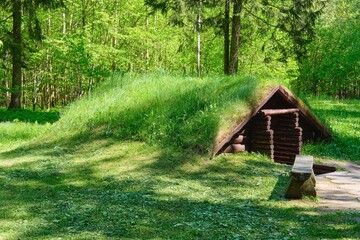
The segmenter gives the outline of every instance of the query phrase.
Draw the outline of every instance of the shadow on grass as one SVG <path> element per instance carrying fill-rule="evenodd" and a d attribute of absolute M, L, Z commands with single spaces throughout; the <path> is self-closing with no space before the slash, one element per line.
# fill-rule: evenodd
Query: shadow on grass
<path fill-rule="evenodd" d="M 43 112 L 45 111 L 34 111 L 23 109 L 12 109 L 8 110 L 6 109 L 0 108 L 0 122 L 7 122 L 7 121 L 11 122 L 16 121 L 34 123 L 36 122 L 40 124 L 51 123 L 58 121 L 60 117 L 60 113 L 57 111 Z"/>
<path fill-rule="evenodd" d="M 216 191 L 220 191 L 227 186 L 235 189 L 246 182 L 230 180 L 234 173 L 244 179 L 258 178 L 270 173 L 264 169 L 270 167 L 265 165 L 261 168 L 261 161 L 248 161 L 243 168 L 233 167 L 223 159 L 221 164 L 187 174 L 178 169 L 166 169 L 147 175 L 149 170 L 143 170 L 146 177 L 120 178 L 108 176 L 103 178 L 94 177 L 94 166 L 85 162 L 72 168 L 65 174 L 62 167 L 51 169 L 48 164 L 37 170 L 32 170 L 32 164 L 28 164 L 26 169 L 0 169 L 0 195 L 1 211 L 0 220 L 16 223 L 20 218 L 33 223 L 31 227 L 16 226 L 18 233 L 15 238 L 22 239 L 53 238 L 68 237 L 81 239 L 114 238 L 148 239 L 155 238 L 182 239 L 276 239 L 283 238 L 308 239 L 320 238 L 335 239 L 339 237 L 346 238 L 354 238 L 360 227 L 355 221 L 356 215 L 332 212 L 322 215 L 311 215 L 300 208 L 293 207 L 287 208 L 270 204 L 265 200 L 253 198 L 235 198 L 230 195 L 221 197 L 223 199 L 197 200 L 185 195 L 181 197 L 163 191 L 164 188 L 171 188 L 176 186 L 156 177 L 172 175 L 174 181 L 192 179 L 206 185 Z M 341 229 L 334 227 L 334 224 L 343 223 L 345 218 L 349 227 Z M 103 157 L 100 162 L 113 160 Z M 48 181 L 54 177 L 57 181 Z M 117 161 L 121 164 L 121 157 Z M 168 159 L 169 165 L 172 159 Z"/>
<path fill-rule="evenodd" d="M 306 153 L 316 155 L 320 157 L 333 159 L 336 160 L 350 160 L 356 163 L 360 164 L 360 138 L 358 134 L 356 134 L 360 132 L 360 111 L 350 110 L 357 107 L 353 106 L 349 109 L 343 106 L 334 106 L 335 109 L 320 109 L 316 110 L 316 113 L 323 118 L 333 126 L 332 132 L 333 136 L 333 141 L 329 142 L 312 143 L 305 145 L 304 149 Z"/>
<path fill-rule="evenodd" d="M 220 117 L 205 111 L 212 103 L 206 99 L 197 97 L 194 90 L 170 99 L 167 106 L 162 106 L 163 102 L 154 102 L 144 106 L 137 106 L 129 110 L 124 109 L 108 123 L 109 127 L 102 131 L 103 123 L 99 122 L 89 126 L 88 132 L 68 138 L 35 142 L 8 152 L 0 153 L 0 161 L 9 161 L 9 166 L 4 165 L 0 170 L 0 220 L 7 223 L 0 226 L 0 232 L 16 232 L 14 239 L 60 238 L 89 239 L 105 238 L 119 239 L 123 238 L 142 239 L 162 238 L 168 239 L 279 239 L 354 238 L 360 229 L 356 219 L 360 217 L 358 213 L 340 212 L 330 212 L 322 215 L 318 210 L 284 206 L 280 194 L 286 183 L 283 177 L 285 167 L 276 165 L 254 155 L 248 155 L 237 162 L 234 156 L 220 157 L 206 164 L 199 164 L 198 161 L 207 161 L 198 154 L 204 154 L 213 143 Z M 111 154 L 103 154 L 102 149 L 121 147 L 118 142 L 125 144 L 124 140 L 132 141 L 137 140 L 149 142 L 153 145 L 139 144 L 129 150 L 118 150 Z M 112 170 L 126 167 L 124 161 L 134 162 L 129 169 L 117 172 Z M 11 165 L 11 159 L 15 162 L 19 158 L 35 156 L 34 160 L 24 160 Z M 151 157 L 152 161 L 141 159 L 152 153 L 153 147 L 158 152 Z M 121 128 L 131 123 L 131 131 Z M 274 175 L 279 177 L 274 188 Z M 195 110 L 188 104 L 198 104 Z M 154 133 L 153 138 L 146 138 L 150 133 Z M 167 112 L 165 116 L 159 115 L 162 111 Z M 229 103 L 237 97 L 224 101 Z M 246 98 L 250 99 L 253 93 L 248 89 L 251 94 Z M 99 175 L 100 169 L 105 176 Z M 167 123 L 158 126 L 158 122 Z"/>

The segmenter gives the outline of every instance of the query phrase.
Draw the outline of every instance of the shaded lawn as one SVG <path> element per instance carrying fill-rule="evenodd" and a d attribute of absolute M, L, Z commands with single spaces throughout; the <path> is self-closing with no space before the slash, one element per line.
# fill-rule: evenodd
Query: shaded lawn
<path fill-rule="evenodd" d="M 360 217 L 358 212 L 323 212 L 313 207 L 317 203 L 313 201 L 287 201 L 282 198 L 286 185 L 289 167 L 272 163 L 265 157 L 258 155 L 228 155 L 211 161 L 191 154 L 179 153 L 170 149 L 163 149 L 136 142 L 115 142 L 110 139 L 93 139 L 87 142 L 76 139 L 68 139 L 63 141 L 44 144 L 37 143 L 0 154 L 0 238 L 9 239 L 54 239 L 58 238 L 71 239 L 148 239 L 152 238 L 163 239 L 304 239 L 325 238 L 332 239 L 341 238 L 356 239 L 360 230 L 360 226 L 355 220 Z"/>
<path fill-rule="evenodd" d="M 343 100 L 338 100 L 322 98 L 310 98 L 309 102 L 312 108 L 319 117 L 328 123 L 332 131 L 333 137 L 333 141 L 327 143 L 313 144 L 305 145 L 304 150 L 303 148 L 304 153 L 314 155 L 319 157 L 337 160 L 350 160 L 356 163 L 360 164 L 360 100 L 353 99 Z"/>
<path fill-rule="evenodd" d="M 14 122 L 12 121 L 21 122 L 34 123 L 36 122 L 40 124 L 53 123 L 59 120 L 60 116 L 59 112 L 55 110 L 47 111 L 33 111 L 25 109 L 10 109 L 0 108 L 0 122 Z"/>

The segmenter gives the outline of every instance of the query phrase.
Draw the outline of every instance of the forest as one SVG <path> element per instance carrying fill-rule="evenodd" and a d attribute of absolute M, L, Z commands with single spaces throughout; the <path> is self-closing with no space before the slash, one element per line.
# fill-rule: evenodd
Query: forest
<path fill-rule="evenodd" d="M 251 239 L 359 239 L 360 225 L 360 165 L 360 0 L 55 0 L 0 0 L 0 239 L 12 240 L 27 239 Z M 299 199 L 285 198 L 295 160 L 299 154 L 307 156 L 316 165 L 336 172 L 316 172 L 316 167 L 310 168 L 309 180 L 318 195 L 303 196 Z"/>
<path fill-rule="evenodd" d="M 0 14 L 0 41 L 1 46 L 0 71 L 0 103 L 2 107 L 34 109 L 50 109 L 54 107 L 64 106 L 86 94 L 98 83 L 103 81 L 111 75 L 122 75 L 129 72 L 139 73 L 158 72 L 167 72 L 192 76 L 217 75 L 221 74 L 234 75 L 252 75 L 272 79 L 285 79 L 294 91 L 316 95 L 327 95 L 337 98 L 358 98 L 360 94 L 359 86 L 360 66 L 360 2 L 356 0 L 256 0 L 252 1 L 242 0 L 193 0 L 136 0 L 132 1 L 114 0 L 110 1 L 94 0 L 53 0 L 49 1 L 37 0 L 2 0 Z"/>

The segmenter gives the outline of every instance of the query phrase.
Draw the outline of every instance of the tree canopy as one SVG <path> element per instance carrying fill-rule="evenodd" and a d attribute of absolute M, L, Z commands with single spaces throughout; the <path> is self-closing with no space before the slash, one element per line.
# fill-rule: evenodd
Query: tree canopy
<path fill-rule="evenodd" d="M 189 1 L 185 0 L 138 0 L 130 1 L 114 0 L 108 1 L 86 0 L 18 0 L 14 1 L 2 0 L 0 14 L 0 39 L 2 43 L 0 63 L 0 104 L 4 106 L 45 109 L 66 104 L 88 93 L 96 83 L 101 82 L 113 73 L 166 71 L 171 72 L 181 72 L 186 75 L 215 73 L 238 74 L 246 73 L 263 76 L 291 79 L 294 88 L 317 94 L 327 94 L 340 97 L 359 97 L 358 23 L 358 15 L 359 3 L 354 0 L 345 1 L 335 0 L 282 0 L 224 0 L 220 1 L 206 0 Z"/>

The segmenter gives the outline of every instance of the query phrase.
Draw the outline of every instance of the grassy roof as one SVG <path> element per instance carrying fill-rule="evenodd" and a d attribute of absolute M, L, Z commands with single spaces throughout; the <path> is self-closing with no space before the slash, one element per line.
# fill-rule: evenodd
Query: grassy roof
<path fill-rule="evenodd" d="M 190 77 L 158 75 L 138 75 L 114 76 L 100 86 L 86 98 L 74 103 L 69 107 L 55 127 L 54 137 L 58 134 L 74 137 L 87 135 L 93 137 L 109 137 L 121 140 L 137 140 L 168 147 L 172 147 L 203 154 L 210 153 L 214 145 L 225 137 L 227 133 L 233 129 L 277 84 L 273 82 L 262 82 L 253 77 L 206 77 L 201 79 Z"/>

